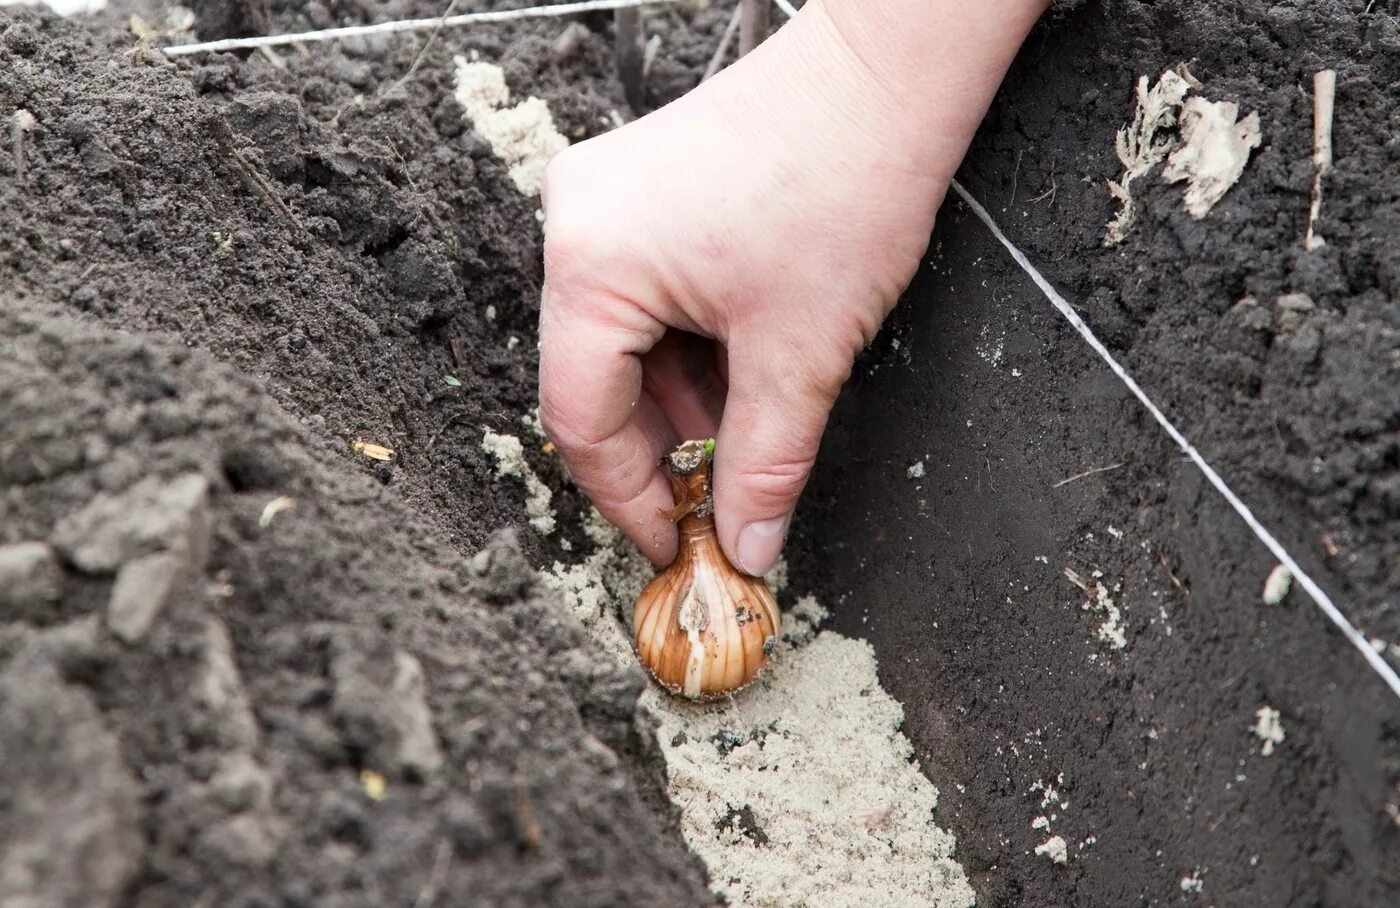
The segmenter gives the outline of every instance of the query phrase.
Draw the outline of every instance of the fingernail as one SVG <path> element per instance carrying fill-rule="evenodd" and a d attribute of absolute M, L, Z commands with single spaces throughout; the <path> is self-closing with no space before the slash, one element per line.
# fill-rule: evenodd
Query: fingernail
<path fill-rule="evenodd" d="M 791 514 L 748 524 L 740 533 L 738 539 L 737 552 L 740 569 L 753 576 L 761 576 L 769 570 L 777 560 L 783 546 L 786 531 L 791 518 Z"/>

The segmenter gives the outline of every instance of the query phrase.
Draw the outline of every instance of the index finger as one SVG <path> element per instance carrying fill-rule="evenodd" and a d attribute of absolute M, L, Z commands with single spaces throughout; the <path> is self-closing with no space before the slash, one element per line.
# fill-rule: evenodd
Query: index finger
<path fill-rule="evenodd" d="M 592 294 L 562 294 L 547 281 L 542 299 L 540 322 L 540 415 L 544 430 L 557 447 L 577 483 L 603 516 L 622 529 L 655 564 L 669 563 L 675 556 L 677 540 L 675 526 L 661 513 L 673 505 L 670 487 L 656 463 L 676 443 L 670 424 L 653 398 L 643 388 L 642 356 L 663 336 L 665 327 L 633 304 Z"/>

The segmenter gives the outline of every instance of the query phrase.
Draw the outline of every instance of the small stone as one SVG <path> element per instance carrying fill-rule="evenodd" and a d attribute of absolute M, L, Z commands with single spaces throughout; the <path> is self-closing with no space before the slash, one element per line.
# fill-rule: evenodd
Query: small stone
<path fill-rule="evenodd" d="M 209 737 L 230 748 L 251 749 L 257 745 L 258 729 L 234 657 L 232 640 L 227 628 L 219 618 L 211 616 L 206 623 L 204 665 L 193 686 L 193 697 L 197 706 L 205 712 L 208 724 L 205 730 Z"/>
<path fill-rule="evenodd" d="M 203 862 L 216 865 L 226 863 L 242 868 L 250 869 L 263 867 L 276 856 L 279 837 L 276 833 L 275 826 L 268 818 L 255 814 L 240 814 L 205 830 L 200 835 L 195 853 Z"/>
<path fill-rule="evenodd" d="M 1284 344 L 1284 348 L 1299 366 L 1307 366 L 1315 361 L 1321 349 L 1322 343 L 1322 335 L 1316 327 L 1310 324 L 1304 324 L 1288 337 Z"/>
<path fill-rule="evenodd" d="M 147 477 L 122 493 L 97 495 L 86 507 L 60 520 L 50 541 L 76 568 L 90 574 L 113 574 L 126 562 L 154 552 L 168 550 L 185 552 L 193 573 L 201 570 L 207 557 L 210 522 L 207 480 L 199 473 L 187 473 L 171 481 L 157 476 Z"/>
<path fill-rule="evenodd" d="M 63 572 L 55 551 L 44 542 L 23 542 L 15 544 L 0 546 L 0 608 L 13 615 L 15 611 L 23 612 L 57 601 L 61 596 Z"/>
<path fill-rule="evenodd" d="M 402 737 L 398 754 L 398 762 L 401 769 L 423 776 L 440 769 L 443 759 L 436 734 L 433 728 L 431 711 L 428 707 L 426 681 L 422 667 L 418 660 L 406 652 L 398 651 L 395 656 L 396 671 L 391 691 L 401 708 L 399 720 Z"/>
<path fill-rule="evenodd" d="M 348 745 L 365 752 L 365 762 L 377 768 L 391 768 L 408 776 L 422 778 L 435 771 L 442 765 L 442 755 L 427 699 L 426 681 L 420 662 L 410 654 L 378 644 L 366 648 L 350 643 L 341 645 L 332 659 L 331 671 L 335 684 L 331 711 Z"/>
<path fill-rule="evenodd" d="M 447 827 L 459 856 L 469 858 L 486 849 L 496 840 L 496 833 L 488 816 L 478 805 L 471 801 L 461 799 L 449 804 L 446 810 Z"/>
<path fill-rule="evenodd" d="M 141 866 L 144 846 L 139 788 L 125 764 L 117 737 L 107 729 L 92 696 L 81 687 L 64 683 L 53 665 L 42 655 L 16 658 L 0 676 L 0 741 L 5 741 L 0 766 L 0 797 L 4 802 L 4 822 L 0 824 L 0 905 L 15 906 L 81 905 L 102 908 L 119 904 L 129 895 L 127 888 Z"/>
<path fill-rule="evenodd" d="M 254 810 L 266 810 L 270 808 L 273 783 L 267 771 L 247 752 L 237 752 L 224 758 L 217 773 L 210 782 L 210 790 L 221 805 L 231 812 L 238 813 Z"/>
<path fill-rule="evenodd" d="M 487 547 L 472 557 L 468 564 L 470 578 L 469 591 L 478 598 L 487 602 L 503 604 L 517 601 L 526 594 L 535 581 L 535 573 L 520 548 L 518 533 L 513 529 L 507 528 L 495 532 L 488 542 Z"/>
<path fill-rule="evenodd" d="M 156 553 L 127 563 L 120 569 L 109 600 L 107 620 L 109 630 L 117 637 L 127 643 L 135 643 L 143 637 L 166 606 L 175 590 L 183 578 L 185 565 L 182 557 L 167 553 Z"/>
<path fill-rule="evenodd" d="M 1295 331 L 1303 324 L 1309 313 L 1315 311 L 1315 305 L 1313 301 L 1306 293 L 1292 293 L 1280 296 L 1275 301 L 1275 307 L 1278 311 L 1280 331 L 1285 333 Z"/>

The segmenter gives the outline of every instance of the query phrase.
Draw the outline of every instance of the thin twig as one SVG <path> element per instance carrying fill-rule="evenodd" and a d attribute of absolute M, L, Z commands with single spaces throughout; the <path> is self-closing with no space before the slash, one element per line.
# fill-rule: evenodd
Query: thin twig
<path fill-rule="evenodd" d="M 439 842 L 429 877 L 414 902 L 414 908 L 431 908 L 439 895 L 445 881 L 445 876 L 452 849 L 450 843 L 445 839 Z"/>
<path fill-rule="evenodd" d="M 1070 476 L 1053 484 L 1051 488 L 1058 488 L 1070 483 L 1093 475 L 1118 469 L 1126 465 L 1126 461 L 1092 469 Z"/>
<path fill-rule="evenodd" d="M 259 48 L 259 52 L 275 67 L 280 70 L 286 71 L 288 67 L 287 63 L 283 60 L 269 47 L 264 46 Z"/>
<path fill-rule="evenodd" d="M 1052 164 L 1052 171 L 1050 177 L 1051 187 L 1040 194 L 1030 199 L 1031 204 L 1038 203 L 1047 199 L 1053 204 L 1057 193 L 1057 184 Z"/>
<path fill-rule="evenodd" d="M 508 10 L 488 11 L 422 19 L 398 20 L 370 25 L 348 26 L 299 33 L 224 39 L 200 43 L 168 46 L 161 50 L 168 56 L 179 56 L 205 52 L 218 52 L 308 42 L 329 41 L 358 36 L 429 30 L 437 28 L 493 23 L 532 18 L 558 17 L 623 8 L 676 3 L 680 0 L 578 0 L 573 2 Z"/>
<path fill-rule="evenodd" d="M 442 30 L 458 0 L 452 0 L 438 21 L 438 27 L 432 33 L 416 55 L 409 68 L 401 78 L 387 88 L 382 87 L 376 92 L 373 100 L 377 102 L 395 93 L 411 78 L 429 49 Z M 367 100 L 362 96 L 356 95 L 338 109 L 330 122 L 332 127 L 339 127 L 342 116 L 353 109 L 359 110 L 365 107 Z M 260 51 L 270 52 L 265 46 Z"/>
<path fill-rule="evenodd" d="M 646 43 L 643 55 L 642 77 L 644 85 L 648 80 L 651 70 L 659 54 L 663 42 L 661 34 L 654 34 Z"/>
<path fill-rule="evenodd" d="M 278 197 L 273 189 L 267 182 L 241 155 L 238 151 L 230 148 L 229 154 L 239 170 L 253 185 L 258 192 L 289 224 L 300 229 L 300 224 L 293 216 L 283 201 Z"/>
<path fill-rule="evenodd" d="M 740 7 L 742 11 L 739 46 L 739 56 L 744 56 L 758 46 L 767 36 L 770 24 L 770 0 L 740 0 Z"/>
<path fill-rule="evenodd" d="M 742 14 L 742 7 L 741 3 L 736 3 L 734 10 L 725 28 L 718 46 L 709 64 L 701 77 L 702 82 L 714 76 L 722 66 L 735 36 L 738 30 Z"/>
<path fill-rule="evenodd" d="M 1325 69 L 1316 73 L 1314 79 L 1314 108 L 1313 159 L 1316 169 L 1312 189 L 1308 223 L 1303 246 L 1309 251 L 1325 245 L 1325 240 L 1314 230 L 1319 217 L 1322 198 L 1322 180 L 1332 167 L 1332 137 L 1336 76 L 1335 70 Z"/>
<path fill-rule="evenodd" d="M 457 5 L 458 0 L 451 0 L 439 20 L 437 28 L 432 31 L 427 40 L 417 54 L 405 74 L 386 91 L 380 92 L 380 97 L 386 97 L 398 91 L 415 73 L 427 53 L 446 25 L 447 21 Z"/>
<path fill-rule="evenodd" d="M 1024 147 L 1018 150 L 1018 152 L 1013 171 L 1013 176 L 1010 197 L 1008 205 L 1014 205 L 1018 186 L 1019 171 L 1024 152 Z"/>
<path fill-rule="evenodd" d="M 1166 573 L 1173 585 L 1185 596 L 1190 596 L 1190 591 L 1171 569 L 1164 554 L 1159 551 L 1158 556 L 1159 563 Z"/>

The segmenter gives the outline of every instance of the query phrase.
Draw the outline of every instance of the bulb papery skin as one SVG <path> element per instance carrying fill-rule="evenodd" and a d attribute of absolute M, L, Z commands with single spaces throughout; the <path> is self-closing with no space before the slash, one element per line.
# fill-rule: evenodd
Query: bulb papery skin
<path fill-rule="evenodd" d="M 635 643 L 641 661 L 657 681 L 672 692 L 697 700 L 716 698 L 738 691 L 756 678 L 772 653 L 780 630 L 780 613 L 773 595 L 763 579 L 745 574 L 730 565 L 718 543 L 709 501 L 708 455 L 693 473 L 677 477 L 678 511 L 684 507 L 679 521 L 680 545 L 677 560 L 655 576 L 638 598 L 634 614 Z"/>

